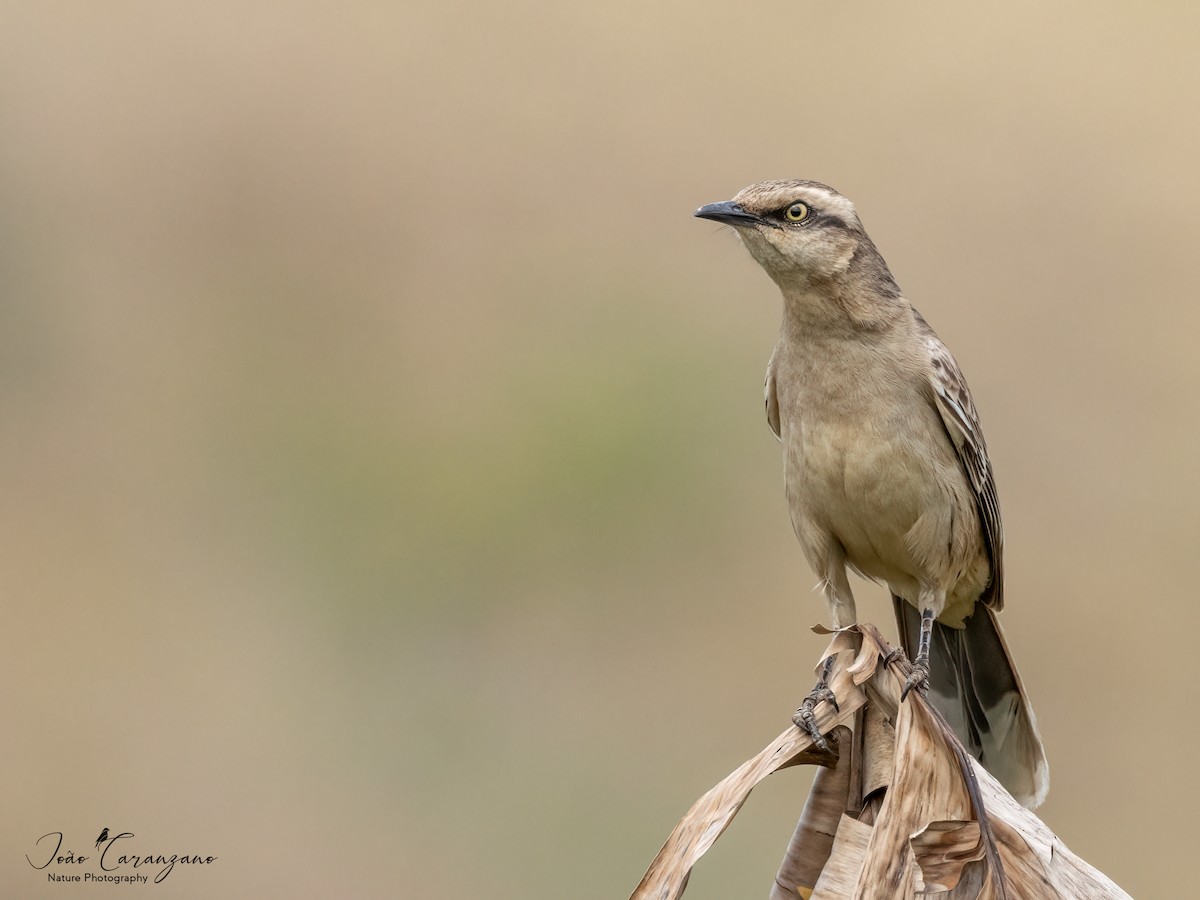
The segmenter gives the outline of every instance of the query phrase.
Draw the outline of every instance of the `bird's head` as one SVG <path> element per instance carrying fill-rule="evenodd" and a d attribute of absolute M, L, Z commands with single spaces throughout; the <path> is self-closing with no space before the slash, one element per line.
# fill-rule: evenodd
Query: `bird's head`
<path fill-rule="evenodd" d="M 874 251 L 851 202 L 836 191 L 820 183 L 805 180 L 766 181 L 752 185 L 739 192 L 732 200 L 707 205 L 695 211 L 696 216 L 733 226 L 753 257 L 783 289 L 810 287 L 835 279 L 849 270 L 856 255 L 867 245 Z"/>

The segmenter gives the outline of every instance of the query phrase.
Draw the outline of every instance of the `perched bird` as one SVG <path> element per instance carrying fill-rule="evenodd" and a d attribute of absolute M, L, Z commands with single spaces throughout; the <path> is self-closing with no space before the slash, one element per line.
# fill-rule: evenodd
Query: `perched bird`
<path fill-rule="evenodd" d="M 904 646 L 914 666 L 904 690 L 925 690 L 971 753 L 1025 806 L 1038 806 L 1048 790 L 1048 768 L 1035 718 L 995 616 L 1003 606 L 1003 535 L 995 484 L 977 411 L 957 362 L 900 289 L 847 197 L 815 181 L 762 182 L 743 189 L 733 200 L 703 206 L 694 215 L 733 226 L 750 253 L 776 283 L 783 296 L 783 324 L 765 376 L 765 403 L 769 425 L 783 445 L 786 495 L 795 532 L 823 590 L 834 628 L 853 624 L 857 617 L 846 568 L 889 586 Z M 817 702 L 837 702 L 822 679 L 798 711 L 796 721 L 824 745 L 812 712 Z"/>
<path fill-rule="evenodd" d="M 98 850 L 101 844 L 108 839 L 109 835 L 109 829 L 106 827 L 102 829 L 102 831 L 96 841 L 96 849 Z"/>

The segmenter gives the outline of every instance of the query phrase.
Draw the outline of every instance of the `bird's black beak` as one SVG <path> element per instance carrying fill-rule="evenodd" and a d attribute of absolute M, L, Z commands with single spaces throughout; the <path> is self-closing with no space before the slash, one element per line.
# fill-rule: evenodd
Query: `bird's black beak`
<path fill-rule="evenodd" d="M 697 217 L 708 219 L 730 225 L 745 227 L 762 223 L 759 217 L 747 212 L 738 204 L 732 201 L 725 201 L 706 205 L 700 208 L 693 214 Z"/>

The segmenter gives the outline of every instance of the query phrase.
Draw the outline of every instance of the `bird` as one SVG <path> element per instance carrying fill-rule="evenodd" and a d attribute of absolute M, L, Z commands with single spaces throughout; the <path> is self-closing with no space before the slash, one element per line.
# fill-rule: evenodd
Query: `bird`
<path fill-rule="evenodd" d="M 1050 774 L 1035 716 L 996 616 L 1004 606 L 1003 532 L 994 476 L 976 406 L 958 363 L 900 288 L 849 199 L 825 184 L 807 179 L 751 184 L 730 200 L 700 207 L 694 216 L 731 226 L 751 255 L 777 285 L 784 301 L 780 333 L 767 367 L 764 389 L 767 422 L 783 447 L 785 492 L 793 528 L 823 592 L 834 629 L 856 624 L 856 610 L 847 570 L 888 586 L 903 646 L 913 665 L 901 698 L 918 689 L 944 715 L 966 748 L 1024 805 L 1034 809 L 1047 795 Z M 831 661 L 793 719 L 826 748 L 812 712 L 819 702 L 838 702 L 827 684 Z"/>
<path fill-rule="evenodd" d="M 108 839 L 109 835 L 109 829 L 105 826 L 96 841 L 95 845 L 97 850 L 98 850 L 101 844 Z"/>

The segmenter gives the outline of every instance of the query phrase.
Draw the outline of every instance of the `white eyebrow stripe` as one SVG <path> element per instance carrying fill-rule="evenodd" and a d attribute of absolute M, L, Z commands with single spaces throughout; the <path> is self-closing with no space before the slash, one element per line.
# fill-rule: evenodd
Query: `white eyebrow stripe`
<path fill-rule="evenodd" d="M 767 181 L 748 186 L 735 196 L 734 201 L 745 203 L 748 208 L 762 212 L 774 212 L 793 202 L 805 202 L 817 209 L 826 212 L 852 225 L 859 223 L 853 202 L 835 190 L 818 182 L 797 180 L 793 181 Z"/>

